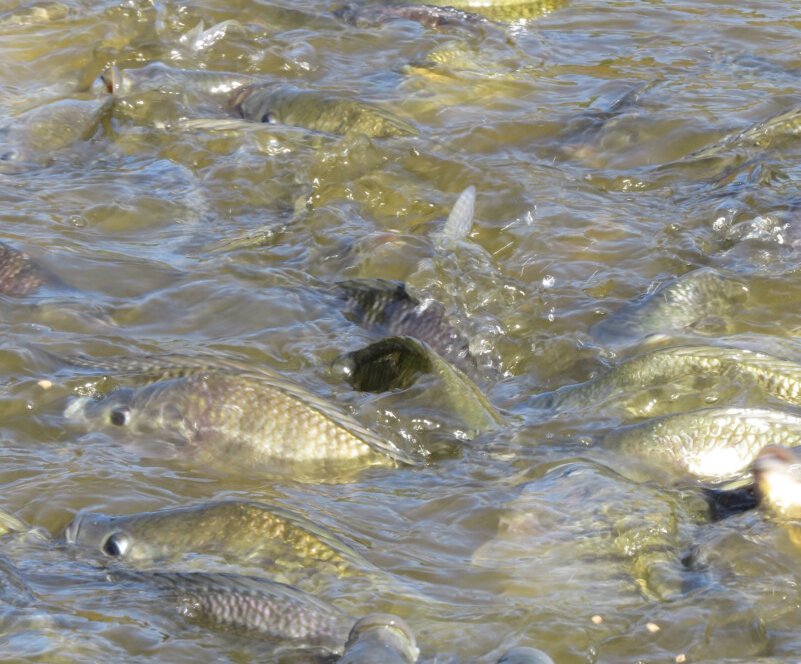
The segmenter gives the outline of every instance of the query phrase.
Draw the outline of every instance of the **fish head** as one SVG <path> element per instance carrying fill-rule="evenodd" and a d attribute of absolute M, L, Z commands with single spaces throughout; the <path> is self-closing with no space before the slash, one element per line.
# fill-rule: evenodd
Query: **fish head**
<path fill-rule="evenodd" d="M 404 662 L 416 662 L 419 655 L 419 651 L 414 634 L 408 624 L 401 618 L 392 614 L 374 613 L 360 619 L 352 626 L 345 648 L 345 654 L 342 659 L 348 662 L 348 655 L 358 652 L 363 656 L 371 655 L 377 659 L 381 659 L 382 653 L 393 652 L 399 655 Z M 353 661 L 368 661 L 368 657 L 357 657 Z"/>
<path fill-rule="evenodd" d="M 64 412 L 65 417 L 69 420 L 84 425 L 93 430 L 103 429 L 109 426 L 120 428 L 131 428 L 137 419 L 137 410 L 134 406 L 135 391 L 130 388 L 121 388 L 100 396 L 84 396 L 73 399 L 67 406 Z"/>
<path fill-rule="evenodd" d="M 766 507 L 777 516 L 790 519 L 801 518 L 801 456 L 796 448 L 788 448 L 776 445 L 771 445 L 762 449 L 753 463 L 752 470 L 755 482 L 756 492 L 760 505 Z"/>
<path fill-rule="evenodd" d="M 158 552 L 153 551 L 137 538 L 132 529 L 126 527 L 124 518 L 107 516 L 102 514 L 86 512 L 79 512 L 65 529 L 64 538 L 67 544 L 77 546 L 83 549 L 99 553 L 112 560 L 123 560 L 130 563 L 145 560 L 153 560 Z"/>
<path fill-rule="evenodd" d="M 527 647 L 515 647 L 507 652 L 498 660 L 497 664 L 553 664 L 553 660 L 546 654 L 539 649 Z"/>

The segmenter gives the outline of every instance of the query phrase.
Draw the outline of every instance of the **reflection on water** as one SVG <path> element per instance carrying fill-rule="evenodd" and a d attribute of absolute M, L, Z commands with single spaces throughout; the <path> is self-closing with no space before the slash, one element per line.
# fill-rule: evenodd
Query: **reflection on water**
<path fill-rule="evenodd" d="M 231 499 L 260 501 L 289 510 L 364 561 L 371 574 L 318 574 L 305 588 L 353 619 L 383 611 L 402 617 L 413 631 L 422 661 L 491 663 L 515 647 L 539 647 L 557 662 L 788 661 L 798 656 L 799 551 L 788 531 L 759 509 L 712 522 L 700 482 L 678 469 L 646 474 L 631 449 L 650 442 L 651 417 L 712 407 L 797 414 L 794 371 L 799 359 L 799 189 L 798 2 L 503 2 L 453 9 L 317 2 L 8 1 L 0 5 L 0 241 L 0 374 L 0 507 L 34 528 L 4 519 L 0 543 L 0 654 L 30 661 L 305 661 L 294 645 L 185 620 L 144 582 L 128 593 L 114 562 L 63 542 L 64 528 L 81 509 L 115 517 Z M 125 385 L 114 371 L 88 373 L 61 360 L 82 356 L 92 360 L 155 355 L 216 357 L 276 373 L 323 403 L 333 403 L 380 437 L 427 455 L 425 467 L 363 464 L 316 477 L 248 463 L 234 445 L 216 447 L 214 465 L 156 451 L 172 443 L 157 422 L 177 419 L 162 410 L 135 438 L 110 425 L 91 429 L 65 417 L 67 405 Z M 499 425 L 467 427 L 471 408 L 452 382 L 420 372 L 382 393 L 356 392 L 330 367 L 335 359 L 376 342 L 385 332 L 355 319 L 334 284 L 360 278 L 404 281 L 417 307 L 430 306 L 447 325 Z M 218 560 L 186 552 L 158 571 L 270 575 L 264 560 Z M 440 242 L 456 197 L 472 185 L 477 190 L 473 225 L 466 237 Z M 678 346 L 706 349 L 684 374 L 669 354 Z M 218 402 L 247 419 L 255 410 L 233 397 Z M 648 358 L 661 358 L 656 380 L 640 373 Z M 604 444 L 623 435 L 637 438 L 631 448 Z M 716 346 L 733 350 L 712 367 Z M 647 423 L 619 431 L 635 417 Z"/>

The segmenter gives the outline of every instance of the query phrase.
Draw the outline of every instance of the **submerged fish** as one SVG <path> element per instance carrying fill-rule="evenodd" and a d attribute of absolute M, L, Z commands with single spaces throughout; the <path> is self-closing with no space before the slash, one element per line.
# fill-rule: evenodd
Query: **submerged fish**
<path fill-rule="evenodd" d="M 476 384 L 460 370 L 445 360 L 424 342 L 410 337 L 390 337 L 377 342 L 357 351 L 345 354 L 334 360 L 333 371 L 342 376 L 357 390 L 379 392 L 408 387 L 422 374 L 430 374 L 437 377 L 442 387 L 441 391 L 450 409 L 460 417 L 467 426 L 478 432 L 497 427 L 503 420 L 499 412 L 492 406 Z"/>
<path fill-rule="evenodd" d="M 710 269 L 702 268 L 689 273 L 662 286 L 645 299 L 626 306 L 592 328 L 591 333 L 602 341 L 610 341 L 620 337 L 644 336 L 651 333 L 691 329 L 697 330 L 703 326 L 711 324 L 716 328 L 725 327 L 729 318 L 748 297 L 748 288 L 741 282 L 727 278 Z"/>
<path fill-rule="evenodd" d="M 279 461 L 322 462 L 357 460 L 373 463 L 399 462 L 417 465 L 420 461 L 391 442 L 376 435 L 338 407 L 279 375 L 264 369 L 255 369 L 235 363 L 187 358 L 145 358 L 121 363 L 74 360 L 74 364 L 122 373 L 131 372 L 156 381 L 137 387 L 123 387 L 99 397 L 78 397 L 65 410 L 66 418 L 96 429 L 120 428 L 138 435 L 150 435 L 186 446 L 188 450 L 215 459 L 228 454 L 233 461 L 267 463 Z"/>
<path fill-rule="evenodd" d="M 346 22 L 358 27 L 369 27 L 382 24 L 392 20 L 407 20 L 416 22 L 425 27 L 431 29 L 450 27 L 466 28 L 473 30 L 477 27 L 487 23 L 486 19 L 476 14 L 449 6 L 402 4 L 362 4 L 350 3 L 334 11 L 334 15 Z"/>
<path fill-rule="evenodd" d="M 0 294 L 16 296 L 27 295 L 36 291 L 42 286 L 53 282 L 55 278 L 33 261 L 29 255 L 21 251 L 15 249 L 4 243 L 0 242 Z"/>
<path fill-rule="evenodd" d="M 412 125 L 381 108 L 367 103 L 316 91 L 305 90 L 286 84 L 271 83 L 247 86 L 234 94 L 229 103 L 230 108 L 245 120 L 302 127 L 309 130 L 340 134 L 356 132 L 372 137 L 382 137 L 416 135 L 417 131 Z"/>
<path fill-rule="evenodd" d="M 48 159 L 53 152 L 67 148 L 81 141 L 87 140 L 94 136 L 103 120 L 108 114 L 112 105 L 110 97 L 62 99 L 48 103 L 25 112 L 0 128 L 0 162 L 36 163 Z"/>
<path fill-rule="evenodd" d="M 358 620 L 351 629 L 342 657 L 338 660 L 338 664 L 413 664 L 418 660 L 419 652 L 414 635 L 405 621 L 400 617 L 388 614 L 370 614 Z"/>
<path fill-rule="evenodd" d="M 98 551 L 112 559 L 135 563 L 156 563 L 190 554 L 215 554 L 233 562 L 248 563 L 288 571 L 292 574 L 304 571 L 329 571 L 342 576 L 359 567 L 363 569 L 369 565 L 358 553 L 316 524 L 286 509 L 249 501 L 223 501 L 123 516 L 111 516 L 82 512 L 65 528 L 65 542 Z"/>
<path fill-rule="evenodd" d="M 498 660 L 497 664 L 553 664 L 553 660 L 545 653 L 538 649 L 527 647 L 515 647 L 508 651 Z"/>
<path fill-rule="evenodd" d="M 475 367 L 475 360 L 470 353 L 469 340 L 459 329 L 456 322 L 449 316 L 444 306 L 433 300 L 421 301 L 409 294 L 402 282 L 379 279 L 354 279 L 336 284 L 346 301 L 345 317 L 357 324 L 381 334 L 412 337 L 426 343 L 444 358 L 463 368 Z"/>
<path fill-rule="evenodd" d="M 295 645 L 324 647 L 334 652 L 340 652 L 352 620 L 345 613 L 315 597 L 291 586 L 260 578 L 218 573 L 135 572 L 116 570 L 109 575 L 111 580 L 145 585 L 163 593 L 180 615 L 194 622 L 259 635 L 274 640 Z"/>
<path fill-rule="evenodd" d="M 621 398 L 632 392 L 652 386 L 671 382 L 687 376 L 694 377 L 723 376 L 751 381 L 768 395 L 794 405 L 801 405 L 801 364 L 750 350 L 738 348 L 698 345 L 661 349 L 638 356 L 622 363 L 602 376 L 582 384 L 566 386 L 555 391 L 535 397 L 532 403 L 538 407 L 551 408 L 559 410 L 572 407 L 587 407 L 602 401 Z"/>
<path fill-rule="evenodd" d="M 744 473 L 762 448 L 772 444 L 787 446 L 801 445 L 801 416 L 778 410 L 730 407 L 705 409 L 655 418 L 642 423 L 620 428 L 604 437 L 604 444 L 688 474 L 705 481 L 722 481 L 734 478 Z"/>
<path fill-rule="evenodd" d="M 801 456 L 798 449 L 791 449 L 776 445 L 770 445 L 761 450 L 754 462 L 752 468 L 755 484 L 756 494 L 760 505 L 770 510 L 774 515 L 786 519 L 801 519 Z"/>
<path fill-rule="evenodd" d="M 480 14 L 491 20 L 507 22 L 524 19 L 535 19 L 561 8 L 567 4 L 567 0 L 456 0 L 452 2 L 445 0 L 434 0 L 430 3 L 435 5 L 450 6 Z"/>

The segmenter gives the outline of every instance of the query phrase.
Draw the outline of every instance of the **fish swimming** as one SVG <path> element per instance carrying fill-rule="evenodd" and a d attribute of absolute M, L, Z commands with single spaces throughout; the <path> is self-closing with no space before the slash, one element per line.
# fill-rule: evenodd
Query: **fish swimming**
<path fill-rule="evenodd" d="M 545 653 L 538 649 L 527 647 L 515 647 L 505 653 L 497 662 L 497 664 L 554 664 L 552 659 Z"/>
<path fill-rule="evenodd" d="M 287 509 L 256 502 L 229 500 L 122 516 L 111 516 L 81 511 L 65 529 L 64 538 L 67 543 L 99 552 L 113 560 L 134 564 L 158 564 L 190 554 L 217 554 L 230 562 L 256 564 L 268 570 L 297 575 L 305 571 L 327 571 L 341 577 L 370 564 L 357 552 L 321 527 Z"/>
<path fill-rule="evenodd" d="M 33 293 L 43 286 L 54 282 L 55 278 L 39 265 L 27 254 L 4 243 L 0 242 L 0 294 L 15 296 L 23 296 Z"/>
<path fill-rule="evenodd" d="M 77 397 L 66 407 L 65 416 L 70 420 L 92 429 L 120 429 L 137 436 L 152 436 L 178 444 L 190 455 L 218 460 L 222 457 L 248 464 L 269 464 L 279 462 L 329 462 L 357 460 L 371 464 L 396 462 L 419 465 L 419 459 L 369 430 L 333 403 L 325 400 L 278 374 L 263 368 L 256 369 L 236 363 L 184 357 L 183 359 L 157 358 L 105 363 L 74 359 L 75 365 L 125 373 L 135 372 L 134 379 L 155 381 L 133 387 L 123 387 L 98 397 Z"/>
<path fill-rule="evenodd" d="M 712 269 L 700 268 L 665 284 L 644 299 L 625 306 L 605 320 L 595 325 L 590 331 L 592 335 L 603 342 L 615 341 L 620 338 L 640 337 L 656 332 L 667 332 L 673 330 L 698 330 L 700 326 L 711 323 L 717 328 L 724 326 L 732 315 L 747 299 L 749 291 L 746 285 L 736 280 L 727 278 Z"/>
<path fill-rule="evenodd" d="M 416 22 L 428 29 L 435 29 L 452 27 L 463 28 L 473 31 L 478 27 L 487 23 L 486 19 L 474 13 L 469 12 L 450 6 L 403 4 L 385 4 L 379 5 L 350 3 L 334 11 L 334 15 L 338 18 L 357 27 L 364 28 L 380 25 L 392 20 L 407 20 Z"/>
<path fill-rule="evenodd" d="M 783 519 L 801 519 L 801 455 L 798 448 L 794 449 L 776 445 L 770 445 L 762 449 L 754 461 L 752 468 L 757 498 L 761 506 Z"/>
<path fill-rule="evenodd" d="M 719 482 L 734 479 L 744 474 L 761 449 L 774 443 L 788 447 L 801 445 L 801 416 L 779 410 L 731 407 L 704 409 L 659 417 L 612 431 L 603 438 L 603 445 L 692 476 L 700 481 Z"/>
<path fill-rule="evenodd" d="M 236 91 L 229 102 L 230 109 L 244 119 L 251 121 L 298 126 L 310 130 L 336 134 L 361 133 L 371 137 L 412 136 L 418 133 L 411 124 L 377 106 L 328 93 L 301 89 L 288 84 L 270 83 L 248 86 Z"/>
<path fill-rule="evenodd" d="M 389 614 L 370 614 L 358 620 L 353 626 L 348 637 L 342 657 L 338 660 L 338 664 L 414 664 L 418 660 L 419 652 L 414 635 L 407 623 L 402 618 Z"/>

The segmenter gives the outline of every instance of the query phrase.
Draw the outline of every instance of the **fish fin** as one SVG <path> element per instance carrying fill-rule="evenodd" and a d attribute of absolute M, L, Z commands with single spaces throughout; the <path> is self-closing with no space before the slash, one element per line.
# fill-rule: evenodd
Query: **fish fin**
<path fill-rule="evenodd" d="M 455 203 L 446 222 L 441 235 L 443 239 L 457 240 L 466 238 L 472 228 L 476 196 L 476 190 L 475 186 L 471 185 L 460 194 Z"/>

